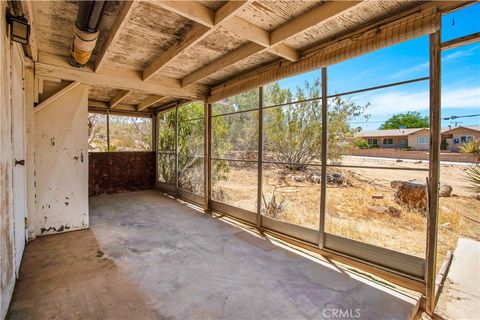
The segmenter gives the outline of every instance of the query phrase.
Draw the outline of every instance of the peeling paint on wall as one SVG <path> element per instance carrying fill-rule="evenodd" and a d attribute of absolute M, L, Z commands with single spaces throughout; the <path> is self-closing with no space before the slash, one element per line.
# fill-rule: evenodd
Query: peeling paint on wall
<path fill-rule="evenodd" d="M 12 135 L 12 119 L 10 99 L 10 90 L 11 86 L 10 71 L 10 43 L 7 37 L 6 23 L 0 23 L 0 68 L 1 72 L 0 77 L 0 319 L 4 318 L 7 312 L 13 291 L 15 280 L 14 250 L 13 213 L 13 203 L 12 176 L 13 158 Z M 0 17 L 5 17 L 7 3 L 4 1 L 0 1 Z"/>
<path fill-rule="evenodd" d="M 87 120 L 88 87 L 84 85 L 79 85 L 56 100 L 35 114 L 35 129 L 36 133 L 35 148 L 36 217 L 35 226 L 37 235 L 42 235 L 88 228 L 88 164 L 84 159 L 84 155 L 87 148 L 88 135 Z"/>

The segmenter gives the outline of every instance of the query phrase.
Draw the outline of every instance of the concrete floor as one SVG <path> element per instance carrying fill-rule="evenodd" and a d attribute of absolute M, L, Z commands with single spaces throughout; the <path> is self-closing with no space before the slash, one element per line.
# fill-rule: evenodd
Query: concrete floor
<path fill-rule="evenodd" d="M 471 239 L 459 238 L 447 276 L 440 294 L 437 306 L 435 311 L 441 318 L 446 320 L 467 319 L 480 319 L 480 242 Z"/>
<path fill-rule="evenodd" d="M 335 264 L 309 259 L 196 210 L 154 191 L 145 191 L 110 195 L 103 195 L 90 198 L 90 230 L 40 238 L 28 245 L 25 259 L 10 311 L 10 318 L 59 318 L 132 319 L 156 318 L 183 319 L 323 319 L 339 318 L 382 319 L 407 319 L 416 303 L 414 299 L 383 285 L 366 280 Z M 72 304 L 78 312 L 83 312 L 84 317 L 72 317 Z M 64 276 L 70 266 L 85 270 L 77 272 L 71 270 Z M 133 318 L 131 312 L 136 310 L 137 314 Z M 35 263 L 24 263 L 32 259 Z"/>

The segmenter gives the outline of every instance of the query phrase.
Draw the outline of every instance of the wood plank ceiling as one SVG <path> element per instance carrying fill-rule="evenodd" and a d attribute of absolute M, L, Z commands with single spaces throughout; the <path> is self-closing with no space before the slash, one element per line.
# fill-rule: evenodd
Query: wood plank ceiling
<path fill-rule="evenodd" d="M 31 50 L 38 48 L 38 58 L 36 62 L 36 72 L 41 81 L 60 78 L 66 81 L 78 80 L 90 85 L 89 101 L 92 106 L 116 109 L 147 111 L 172 102 L 207 98 L 210 88 L 238 75 L 277 61 L 297 61 L 305 50 L 357 28 L 412 8 L 419 3 L 406 0 L 327 1 L 281 0 L 238 1 L 108 1 L 100 30 L 100 36 L 89 65 L 82 69 L 71 68 L 66 61 L 70 53 L 74 25 L 79 3 L 70 1 L 33 1 L 26 13 L 32 18 L 35 38 Z"/>

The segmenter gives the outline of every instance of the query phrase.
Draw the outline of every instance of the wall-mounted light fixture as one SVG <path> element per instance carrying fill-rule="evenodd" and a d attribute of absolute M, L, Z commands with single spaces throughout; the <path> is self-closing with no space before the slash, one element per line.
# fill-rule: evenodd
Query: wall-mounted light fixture
<path fill-rule="evenodd" d="M 27 45 L 28 45 L 30 33 L 30 26 L 26 18 L 22 16 L 14 16 L 7 12 L 6 18 L 7 22 L 10 26 L 10 32 L 11 40 Z"/>

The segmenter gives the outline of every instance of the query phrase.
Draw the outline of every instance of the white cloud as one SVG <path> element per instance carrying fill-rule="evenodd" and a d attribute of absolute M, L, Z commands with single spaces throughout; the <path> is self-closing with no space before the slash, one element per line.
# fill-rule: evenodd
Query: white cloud
<path fill-rule="evenodd" d="M 429 109 L 429 90 L 425 90 L 416 92 L 406 91 L 393 91 L 385 93 L 369 93 L 355 96 L 353 99 L 357 104 L 365 104 L 369 102 L 370 106 L 366 112 L 372 115 L 382 115 L 410 111 L 420 111 Z M 480 109 L 480 87 L 469 87 L 467 88 L 447 88 L 442 93 L 442 108 L 476 108 Z"/>
<path fill-rule="evenodd" d="M 461 57 L 470 56 L 474 54 L 474 50 L 475 52 L 479 47 L 478 45 L 465 50 L 463 50 L 457 51 L 453 53 L 447 55 L 441 60 L 446 61 L 447 61 Z"/>
<path fill-rule="evenodd" d="M 429 62 L 425 62 L 420 64 L 419 64 L 412 67 L 401 70 L 389 76 L 390 80 L 391 79 L 399 78 L 412 73 L 424 70 L 428 70 L 429 66 Z"/>
<path fill-rule="evenodd" d="M 400 78 L 407 75 L 417 72 L 422 71 L 427 71 L 429 67 L 429 62 L 424 62 L 411 67 L 410 68 L 406 68 L 390 75 L 389 78 L 392 79 Z M 480 46 L 478 45 L 465 50 L 461 50 L 445 55 L 442 59 L 443 62 L 449 61 L 457 58 L 469 56 L 473 55 Z"/>

